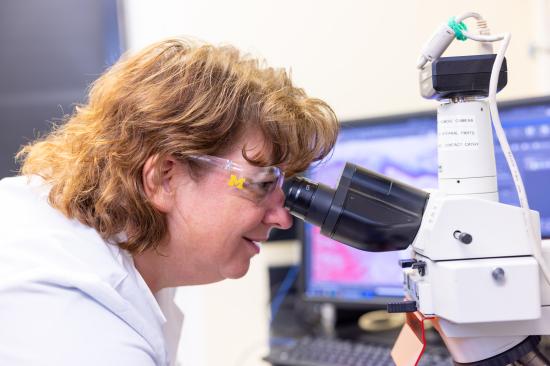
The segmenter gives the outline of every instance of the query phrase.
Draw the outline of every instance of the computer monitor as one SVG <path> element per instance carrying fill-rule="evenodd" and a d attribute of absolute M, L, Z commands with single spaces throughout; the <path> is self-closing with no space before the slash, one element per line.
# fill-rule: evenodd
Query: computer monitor
<path fill-rule="evenodd" d="M 342 123 L 340 134 L 331 157 L 324 162 L 310 169 L 307 174 L 310 179 L 335 187 L 345 164 L 349 161 L 420 188 L 437 188 L 437 151 L 436 112 L 434 111 L 369 119 Z M 321 235 L 318 227 L 306 223 L 303 232 L 303 294 L 307 300 L 329 302 L 345 305 L 358 305 L 368 307 L 378 307 L 403 296 L 402 272 L 397 263 L 400 258 L 410 257 L 410 251 L 375 253 L 366 252 L 341 244 Z M 550 237 L 550 195 L 547 187 L 550 181 L 550 97 L 499 103 L 501 120 L 521 173 L 531 207 L 541 213 L 541 235 L 546 238 Z M 495 137 L 495 147 L 500 202 L 518 205 L 517 194 L 506 161 Z"/>

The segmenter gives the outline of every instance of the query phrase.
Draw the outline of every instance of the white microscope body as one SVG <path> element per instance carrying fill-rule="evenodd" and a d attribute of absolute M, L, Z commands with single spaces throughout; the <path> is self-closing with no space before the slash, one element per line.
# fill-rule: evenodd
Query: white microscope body
<path fill-rule="evenodd" d="M 497 180 L 489 98 L 469 97 L 454 97 L 443 101 L 438 110 L 438 159 L 439 189 L 431 193 L 423 215 L 421 226 L 412 244 L 413 259 L 404 270 L 405 289 L 409 298 L 416 302 L 416 308 L 424 317 L 438 317 L 439 330 L 455 362 L 468 364 L 488 359 L 518 345 L 531 335 L 550 334 L 550 287 L 544 276 L 533 249 L 539 248 L 539 258 L 550 264 L 550 243 L 541 243 L 540 235 L 532 235 L 525 224 L 532 219 L 530 230 L 540 234 L 540 223 L 538 212 L 530 210 L 530 218 L 524 208 L 498 203 Z M 423 63 L 440 56 L 442 51 L 431 57 L 423 57 Z M 442 48 L 446 48 L 453 36 L 441 36 L 446 39 Z"/>
<path fill-rule="evenodd" d="M 533 243 L 526 230 L 521 208 L 499 203 L 496 181 L 496 173 L 490 117 L 487 102 L 482 100 L 447 102 L 438 109 L 439 190 L 431 193 L 419 231 L 412 245 L 416 262 L 413 267 L 404 269 L 406 290 L 410 298 L 416 301 L 418 310 L 425 316 L 437 316 L 448 347 L 456 362 L 467 363 L 488 358 L 519 343 L 531 334 L 550 334 L 550 287 L 541 276 L 538 264 L 533 255 Z M 550 245 L 544 245 L 542 254 L 550 263 Z M 538 212 L 532 211 L 533 221 L 539 222 Z"/>

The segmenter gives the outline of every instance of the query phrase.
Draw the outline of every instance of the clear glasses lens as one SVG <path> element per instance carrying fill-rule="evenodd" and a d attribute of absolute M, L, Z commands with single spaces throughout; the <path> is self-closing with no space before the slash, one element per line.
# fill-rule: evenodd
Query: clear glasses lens
<path fill-rule="evenodd" d="M 281 187 L 284 179 L 284 175 L 278 167 L 252 167 L 244 168 L 230 160 L 225 159 L 213 156 L 203 155 L 195 155 L 189 157 L 198 162 L 205 163 L 227 172 L 228 176 L 227 185 L 231 187 L 237 192 L 247 198 L 257 202 L 260 202 L 278 187 Z"/>
<path fill-rule="evenodd" d="M 257 175 L 253 177 L 248 178 L 245 183 L 244 186 L 247 191 L 257 199 L 262 199 L 272 192 L 278 187 L 282 187 L 283 175 L 278 171 L 264 172 Z"/>

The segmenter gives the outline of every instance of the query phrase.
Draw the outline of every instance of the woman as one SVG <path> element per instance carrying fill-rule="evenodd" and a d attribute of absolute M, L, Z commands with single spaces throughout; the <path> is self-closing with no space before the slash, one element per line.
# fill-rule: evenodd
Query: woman
<path fill-rule="evenodd" d="M 0 365 L 173 365 L 182 318 L 173 304 L 171 287 L 202 284 L 244 276 L 251 258 L 260 251 L 258 243 L 266 239 L 271 228 L 289 229 L 292 221 L 283 206 L 282 180 L 327 155 L 336 140 L 337 122 L 334 113 L 324 102 L 307 97 L 303 90 L 294 87 L 284 71 L 260 66 L 258 61 L 241 55 L 232 47 L 215 47 L 176 38 L 157 43 L 134 55 L 122 59 L 92 84 L 87 104 L 78 107 L 68 120 L 44 138 L 27 146 L 17 155 L 22 161 L 22 175 L 0 181 Z"/>

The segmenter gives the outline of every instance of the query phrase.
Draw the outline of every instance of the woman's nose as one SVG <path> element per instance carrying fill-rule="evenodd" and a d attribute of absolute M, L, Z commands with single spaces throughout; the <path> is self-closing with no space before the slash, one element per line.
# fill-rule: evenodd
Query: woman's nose
<path fill-rule="evenodd" d="M 284 193 L 279 187 L 276 191 L 272 192 L 272 196 L 269 201 L 269 205 L 264 218 L 264 223 L 270 226 L 275 227 L 279 229 L 285 230 L 291 227 L 293 222 L 290 214 L 288 210 L 283 206 L 285 198 Z"/>

